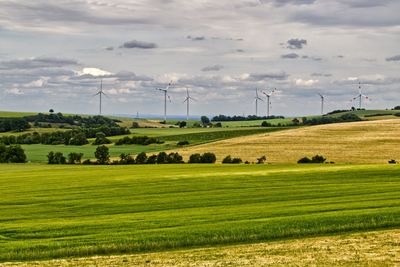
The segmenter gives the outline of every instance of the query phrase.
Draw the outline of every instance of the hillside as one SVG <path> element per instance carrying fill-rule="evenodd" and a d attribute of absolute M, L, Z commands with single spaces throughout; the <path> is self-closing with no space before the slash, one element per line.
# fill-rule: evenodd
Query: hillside
<path fill-rule="evenodd" d="M 236 157 L 240 157 L 244 160 L 255 161 L 259 156 L 266 155 L 269 162 L 276 163 L 295 163 L 299 159 L 305 156 L 312 156 L 316 154 L 321 154 L 328 158 L 329 161 L 333 161 L 337 163 L 387 163 L 388 160 L 395 159 L 400 160 L 400 119 L 390 119 L 392 120 L 369 121 L 313 126 L 272 133 L 236 138 L 198 146 L 184 149 L 177 151 L 187 157 L 194 153 L 214 152 L 220 160 L 227 155 L 231 155 Z"/>

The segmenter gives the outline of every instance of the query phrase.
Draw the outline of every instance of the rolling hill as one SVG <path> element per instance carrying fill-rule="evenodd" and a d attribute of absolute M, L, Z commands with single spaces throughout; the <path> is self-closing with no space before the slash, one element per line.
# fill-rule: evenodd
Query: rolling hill
<path fill-rule="evenodd" d="M 251 162 L 263 155 L 267 156 L 268 162 L 277 163 L 294 163 L 301 158 L 305 156 L 309 157 L 320 154 L 328 158 L 328 160 L 338 163 L 387 163 L 388 160 L 395 159 L 400 160 L 400 149 L 398 149 L 400 142 L 400 119 L 390 119 L 386 120 L 323 125 L 300 128 L 279 132 L 269 133 L 231 139 L 184 149 L 177 151 L 187 158 L 194 153 L 214 152 L 220 160 L 227 155 L 238 157 Z"/>

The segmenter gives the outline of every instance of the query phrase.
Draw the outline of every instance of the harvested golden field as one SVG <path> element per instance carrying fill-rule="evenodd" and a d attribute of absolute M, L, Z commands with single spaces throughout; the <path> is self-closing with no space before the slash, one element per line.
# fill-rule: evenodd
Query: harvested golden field
<path fill-rule="evenodd" d="M 283 131 L 230 139 L 193 147 L 190 147 L 177 151 L 187 158 L 194 153 L 214 152 L 217 156 L 218 160 L 222 160 L 225 156 L 229 155 L 253 162 L 262 155 L 266 155 L 268 162 L 275 163 L 294 163 L 301 158 L 305 156 L 311 157 L 317 154 L 323 155 L 330 161 L 338 163 L 387 163 L 388 160 L 393 159 L 400 160 L 400 119 L 392 119 L 394 120 L 372 121 L 334 124 L 315 126 Z"/>
<path fill-rule="evenodd" d="M 108 256 L 59 260 L 28 262 L 6 263 L 0 265 L 4 267 L 18 266 L 22 267 L 33 266 L 126 266 L 311 266 L 400 266 L 400 230 L 390 230 L 357 234 L 328 237 L 309 238 L 305 239 L 224 247 L 217 247 L 178 251 L 116 256 Z"/>

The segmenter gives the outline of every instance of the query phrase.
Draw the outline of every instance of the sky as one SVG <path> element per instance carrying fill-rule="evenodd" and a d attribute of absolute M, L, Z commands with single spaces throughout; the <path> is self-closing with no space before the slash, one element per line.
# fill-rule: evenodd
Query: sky
<path fill-rule="evenodd" d="M 266 115 L 265 94 L 276 88 L 271 100 L 271 114 L 289 116 L 320 114 L 320 94 L 325 95 L 325 110 L 348 109 L 358 105 L 352 100 L 358 93 L 358 82 L 362 84 L 363 92 L 368 98 L 363 100 L 363 107 L 370 109 L 385 109 L 400 105 L 400 0 L 190 0 L 0 0 L 0 110 L 45 112 L 50 109 L 65 113 L 97 114 L 99 98 L 94 96 L 99 89 L 101 78 L 105 94 L 103 112 L 107 114 L 163 114 L 163 94 L 155 88 L 165 88 L 169 82 L 174 82 L 169 92 L 168 114 L 181 115 L 186 113 L 185 99 L 187 87 L 195 100 L 191 104 L 191 113 L 195 115 L 255 115 L 255 92 L 257 88 L 264 102 L 259 102 L 258 115 Z"/>

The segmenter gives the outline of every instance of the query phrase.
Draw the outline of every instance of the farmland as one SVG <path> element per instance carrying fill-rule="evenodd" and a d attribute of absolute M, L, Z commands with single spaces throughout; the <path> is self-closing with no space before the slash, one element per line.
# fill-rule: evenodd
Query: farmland
<path fill-rule="evenodd" d="M 262 155 L 266 155 L 269 162 L 276 163 L 295 163 L 301 158 L 305 156 L 310 157 L 317 154 L 321 154 L 328 158 L 329 161 L 333 161 L 337 163 L 387 163 L 388 160 L 395 159 L 400 160 L 400 150 L 396 148 L 400 145 L 400 119 L 391 120 L 369 121 L 323 125 L 288 130 L 279 132 L 256 135 L 240 138 L 236 138 L 179 150 L 177 151 L 187 157 L 191 154 L 196 153 L 203 153 L 209 151 L 214 151 L 220 160 L 227 155 L 241 157 L 243 160 L 254 161 Z"/>
<path fill-rule="evenodd" d="M 173 128 L 154 128 L 148 129 L 144 128 L 140 129 L 133 129 L 131 136 L 141 136 L 145 135 L 159 138 L 160 140 L 166 142 L 162 144 L 154 144 L 145 146 L 141 145 L 125 145 L 119 146 L 113 145 L 109 145 L 111 157 L 118 157 L 121 153 L 132 154 L 137 154 L 141 152 L 156 152 L 177 149 L 177 142 L 185 140 L 189 141 L 190 145 L 196 145 L 237 137 L 284 130 L 285 128 L 274 127 L 270 128 L 241 128 L 237 129 L 213 128 L 202 128 L 198 129 L 190 128 L 185 129 Z M 72 152 L 83 153 L 85 158 L 93 158 L 94 152 L 97 146 L 91 145 L 77 146 L 51 145 L 33 144 L 35 145 L 22 145 L 30 162 L 37 163 L 42 163 L 47 161 L 46 155 L 51 151 L 61 152 L 67 155 Z M 116 136 L 108 138 L 114 142 L 123 137 L 124 136 Z"/>
<path fill-rule="evenodd" d="M 233 166 L 213 165 L 127 166 L 54 166 L 29 164 L 25 165 L 1 165 L 0 188 L 2 195 L 0 202 L 0 243 L 0 261 L 31 260 L 97 255 L 146 252 L 188 248 L 279 240 L 393 228 L 400 227 L 400 200 L 397 195 L 400 188 L 399 167 L 386 165 L 314 166 L 246 165 Z"/>

